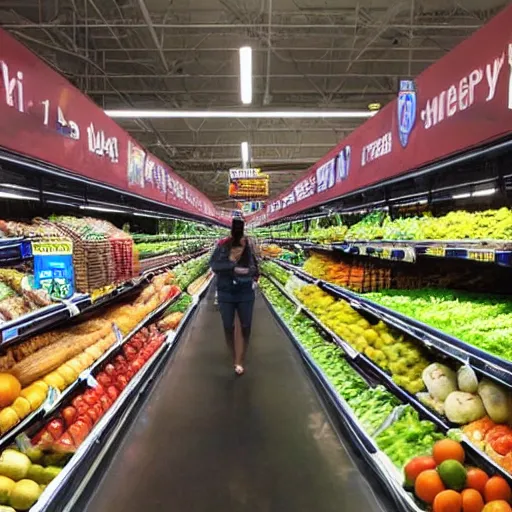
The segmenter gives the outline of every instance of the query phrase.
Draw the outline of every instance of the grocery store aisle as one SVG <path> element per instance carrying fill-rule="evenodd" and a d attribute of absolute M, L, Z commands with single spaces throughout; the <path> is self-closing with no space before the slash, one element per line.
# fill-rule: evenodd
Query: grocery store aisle
<path fill-rule="evenodd" d="M 240 379 L 233 376 L 223 341 L 219 315 L 212 305 L 212 292 L 187 328 L 175 355 L 127 434 L 106 474 L 86 510 L 90 512 L 154 512 L 158 511 L 193 512 L 312 512 L 374 512 L 385 510 L 335 434 L 295 351 L 274 319 L 261 297 L 256 300 L 253 340 L 247 374 Z"/>

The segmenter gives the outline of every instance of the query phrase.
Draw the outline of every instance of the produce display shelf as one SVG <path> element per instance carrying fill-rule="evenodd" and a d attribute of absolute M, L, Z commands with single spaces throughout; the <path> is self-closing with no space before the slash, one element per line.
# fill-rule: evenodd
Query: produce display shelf
<path fill-rule="evenodd" d="M 348 301 L 353 308 L 363 311 L 408 334 L 422 343 L 429 349 L 433 349 L 452 359 L 456 360 L 462 364 L 469 365 L 479 373 L 496 381 L 507 388 L 512 389 L 512 362 L 503 359 L 488 353 L 461 340 L 425 324 L 365 298 L 361 295 L 325 281 L 317 280 L 297 267 L 280 261 L 275 260 L 279 265 L 295 274 L 308 282 L 313 282 L 330 294 Z"/>
<path fill-rule="evenodd" d="M 414 263 L 418 257 L 434 257 L 438 258 L 471 260 L 483 263 L 491 263 L 507 267 L 512 266 L 512 241 L 480 240 L 429 240 L 419 241 L 397 240 L 363 240 L 336 242 L 329 244 L 319 244 L 299 239 L 266 239 L 265 243 L 270 243 L 290 245 L 298 245 L 303 249 L 309 250 L 338 251 L 348 254 Z"/>
<path fill-rule="evenodd" d="M 361 375 L 365 375 L 375 381 L 382 385 L 403 402 L 411 405 L 419 412 L 421 416 L 436 424 L 439 429 L 444 433 L 454 426 L 421 403 L 416 397 L 399 386 L 392 380 L 391 376 L 387 373 L 364 354 L 357 351 L 353 348 L 344 340 L 322 323 L 316 315 L 294 298 L 271 276 L 265 275 L 278 289 L 285 297 L 297 306 L 297 312 L 302 311 L 316 323 L 320 329 L 324 331 L 333 341 L 337 345 L 341 348 L 352 365 Z"/>
<path fill-rule="evenodd" d="M 146 275 L 150 273 L 162 270 L 177 265 L 206 254 L 210 249 L 210 247 L 206 247 L 192 254 L 177 256 L 179 255 L 157 256 L 153 258 L 142 259 L 139 263 L 140 265 L 142 275 Z"/>
<path fill-rule="evenodd" d="M 75 294 L 71 299 L 47 306 L 7 322 L 0 323 L 0 347 L 5 349 L 9 346 L 62 324 L 66 321 L 81 315 L 89 314 L 107 305 L 113 304 L 136 292 L 142 285 L 147 284 L 154 274 L 188 260 L 201 256 L 206 253 L 207 249 L 186 258 L 182 258 L 172 263 L 167 263 L 158 267 L 148 269 L 140 276 L 122 284 L 109 293 L 93 301 L 89 294 Z"/>
<path fill-rule="evenodd" d="M 20 237 L 15 238 L 10 238 L 0 239 L 0 267 L 16 265 L 19 264 L 25 260 L 32 258 L 32 246 L 30 240 Z"/>
<path fill-rule="evenodd" d="M 380 451 L 372 438 L 364 429 L 343 397 L 335 390 L 322 370 L 311 357 L 286 323 L 277 312 L 266 296 L 262 294 L 271 312 L 299 353 L 306 367 L 323 396 L 332 407 L 347 432 L 354 447 L 361 453 L 374 472 L 392 495 L 399 510 L 406 512 L 423 512 L 416 504 L 413 499 L 402 486 L 400 473 L 395 470 L 387 455 Z"/>
<path fill-rule="evenodd" d="M 129 333 L 124 338 L 120 333 L 114 323 L 113 328 L 116 335 L 117 341 L 99 358 L 88 368 L 84 370 L 72 384 L 65 389 L 62 393 L 56 390 L 52 390 L 48 394 L 47 400 L 35 411 L 28 416 L 12 429 L 0 437 L 0 451 L 8 447 L 16 438 L 20 434 L 30 428 L 36 423 L 47 420 L 55 411 L 73 395 L 82 384 L 87 382 L 88 378 L 106 361 L 120 351 L 123 345 L 127 342 L 141 329 L 149 322 L 181 297 L 182 292 L 171 299 L 166 301 L 152 312 L 144 319 Z"/>
<path fill-rule="evenodd" d="M 150 390 L 152 384 L 173 351 L 198 304 L 200 299 L 205 293 L 211 283 L 211 279 L 195 297 L 190 307 L 172 336 L 168 336 L 162 345 L 128 384 L 108 411 L 93 429 L 74 455 L 58 476 L 47 487 L 35 505 L 31 508 L 31 512 L 58 512 L 70 510 L 81 498 L 89 482 L 98 475 L 101 464 L 109 453 L 112 447 L 120 438 L 134 412 Z M 180 298 L 181 294 L 160 306 L 149 315 L 133 330 L 123 340 L 123 344 L 129 340 L 134 334 L 157 318 L 171 304 Z M 94 371 L 89 369 L 91 375 Z"/>
<path fill-rule="evenodd" d="M 365 355 L 355 351 L 351 346 L 348 352 L 346 348 L 348 344 L 324 325 L 314 314 L 302 305 L 293 297 L 271 276 L 265 275 L 289 301 L 300 307 L 302 312 L 312 319 L 318 326 L 323 331 L 345 352 L 347 362 L 370 384 L 375 383 L 381 384 L 404 403 L 410 405 L 419 413 L 422 418 L 430 421 L 436 425 L 442 433 L 446 434 L 452 429 L 458 427 L 424 405 L 412 394 L 395 384 L 389 375 Z M 477 463 L 481 467 L 492 473 L 502 475 L 512 486 L 512 475 L 499 465 L 481 450 L 469 442 L 467 438 L 463 435 L 461 442 L 466 450 Z M 279 323 L 284 324 L 281 318 Z M 266 301 L 273 308 L 268 300 Z"/>

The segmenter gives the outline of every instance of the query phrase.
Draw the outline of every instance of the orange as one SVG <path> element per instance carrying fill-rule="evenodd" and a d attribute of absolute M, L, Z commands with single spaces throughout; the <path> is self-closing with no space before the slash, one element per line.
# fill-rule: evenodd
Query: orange
<path fill-rule="evenodd" d="M 16 398 L 20 395 L 21 389 L 21 384 L 14 376 L 7 373 L 0 373 L 0 408 L 6 407 L 12 404 Z"/>
<path fill-rule="evenodd" d="M 435 461 L 438 465 L 447 460 L 455 460 L 461 463 L 464 463 L 465 456 L 465 452 L 460 443 L 450 439 L 442 439 L 444 440 L 437 441 L 434 445 L 432 454 Z"/>
<path fill-rule="evenodd" d="M 482 512 L 512 512 L 512 508 L 510 506 L 506 501 L 502 500 L 496 500 L 486 504 L 483 509 Z"/>
<path fill-rule="evenodd" d="M 486 503 L 491 502 L 497 500 L 503 500 L 509 503 L 512 496 L 511 488 L 507 482 L 503 477 L 497 476 L 492 476 L 485 485 L 484 492 L 484 496 Z"/>
<path fill-rule="evenodd" d="M 432 504 L 436 496 L 446 489 L 441 479 L 436 470 L 425 470 L 417 476 L 415 483 L 415 493 L 418 498 L 427 503 Z"/>
<path fill-rule="evenodd" d="M 478 468 L 469 468 L 467 472 L 466 483 L 466 488 L 471 489 L 477 490 L 481 494 L 483 495 L 485 486 L 488 480 L 489 480 L 489 476 L 482 470 Z"/>
<path fill-rule="evenodd" d="M 477 490 L 473 489 L 467 489 L 462 492 L 462 512 L 481 512 L 484 506 L 484 502 L 481 494 Z"/>
<path fill-rule="evenodd" d="M 433 512 L 461 512 L 462 502 L 462 498 L 460 494 L 455 491 L 451 490 L 446 490 L 441 492 L 435 497 L 433 505 Z"/>

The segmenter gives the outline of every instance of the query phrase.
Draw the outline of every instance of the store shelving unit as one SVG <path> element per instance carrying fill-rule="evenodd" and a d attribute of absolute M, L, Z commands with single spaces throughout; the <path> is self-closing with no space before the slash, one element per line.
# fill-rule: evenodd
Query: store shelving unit
<path fill-rule="evenodd" d="M 287 333 L 301 355 L 312 377 L 322 390 L 326 398 L 338 413 L 341 422 L 349 427 L 352 441 L 382 479 L 384 483 L 395 496 L 402 510 L 421 510 L 412 497 L 402 487 L 403 477 L 386 455 L 377 448 L 372 438 L 364 430 L 355 417 L 347 403 L 335 390 L 322 370 L 308 354 L 286 323 L 278 314 L 268 299 L 265 298 L 276 319 Z M 371 387 L 381 384 L 403 403 L 411 405 L 423 418 L 435 424 L 441 432 L 446 433 L 456 426 L 420 402 L 417 398 L 394 383 L 389 375 L 365 355 L 357 351 L 320 321 L 318 317 L 291 295 L 273 276 L 264 273 L 265 277 L 278 289 L 283 296 L 297 307 L 297 313 L 301 312 L 314 321 L 320 331 L 324 333 L 326 339 L 337 345 L 344 352 L 346 360 L 363 378 Z M 500 474 L 512 485 L 512 476 L 485 453 L 477 448 L 462 435 L 461 441 L 468 456 L 480 467 L 494 474 Z M 296 271 L 289 265 L 278 262 L 285 268 L 301 278 L 322 287 L 322 282 L 300 271 Z M 334 295 L 338 298 L 348 299 L 339 295 Z M 374 315 L 369 309 L 365 313 Z"/>
<path fill-rule="evenodd" d="M 145 365 L 129 383 L 103 418 L 99 421 L 62 471 L 45 490 L 38 501 L 32 508 L 31 512 L 58 512 L 69 509 L 81 496 L 87 484 L 92 478 L 100 465 L 105 463 L 105 459 L 120 440 L 129 421 L 149 392 L 157 376 L 177 345 L 186 326 L 193 315 L 199 302 L 203 298 L 211 283 L 211 277 L 194 297 L 192 303 L 175 332 L 167 336 L 166 340 Z M 179 300 L 180 294 L 160 306 L 149 315 L 106 354 L 85 372 L 81 382 L 86 382 L 89 376 L 94 376 L 95 372 L 105 361 L 110 359 L 141 329 L 153 322 L 174 302 Z M 60 406 L 71 396 L 71 392 L 58 402 Z M 45 417 L 49 417 L 59 407 L 55 406 Z"/>

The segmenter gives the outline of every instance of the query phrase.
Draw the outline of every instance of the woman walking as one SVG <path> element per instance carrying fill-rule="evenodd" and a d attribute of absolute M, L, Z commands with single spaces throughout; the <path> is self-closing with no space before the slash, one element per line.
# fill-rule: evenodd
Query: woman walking
<path fill-rule="evenodd" d="M 230 237 L 220 241 L 217 245 L 210 260 L 211 269 L 216 275 L 218 304 L 222 319 L 226 342 L 233 356 L 234 368 L 237 375 L 242 375 L 244 371 L 244 363 L 245 353 L 250 337 L 255 294 L 253 284 L 258 275 L 258 268 L 254 253 L 248 240 L 244 235 L 244 222 L 240 219 L 233 219 Z M 243 343 L 235 343 L 235 317 L 237 313 L 240 321 Z"/>

